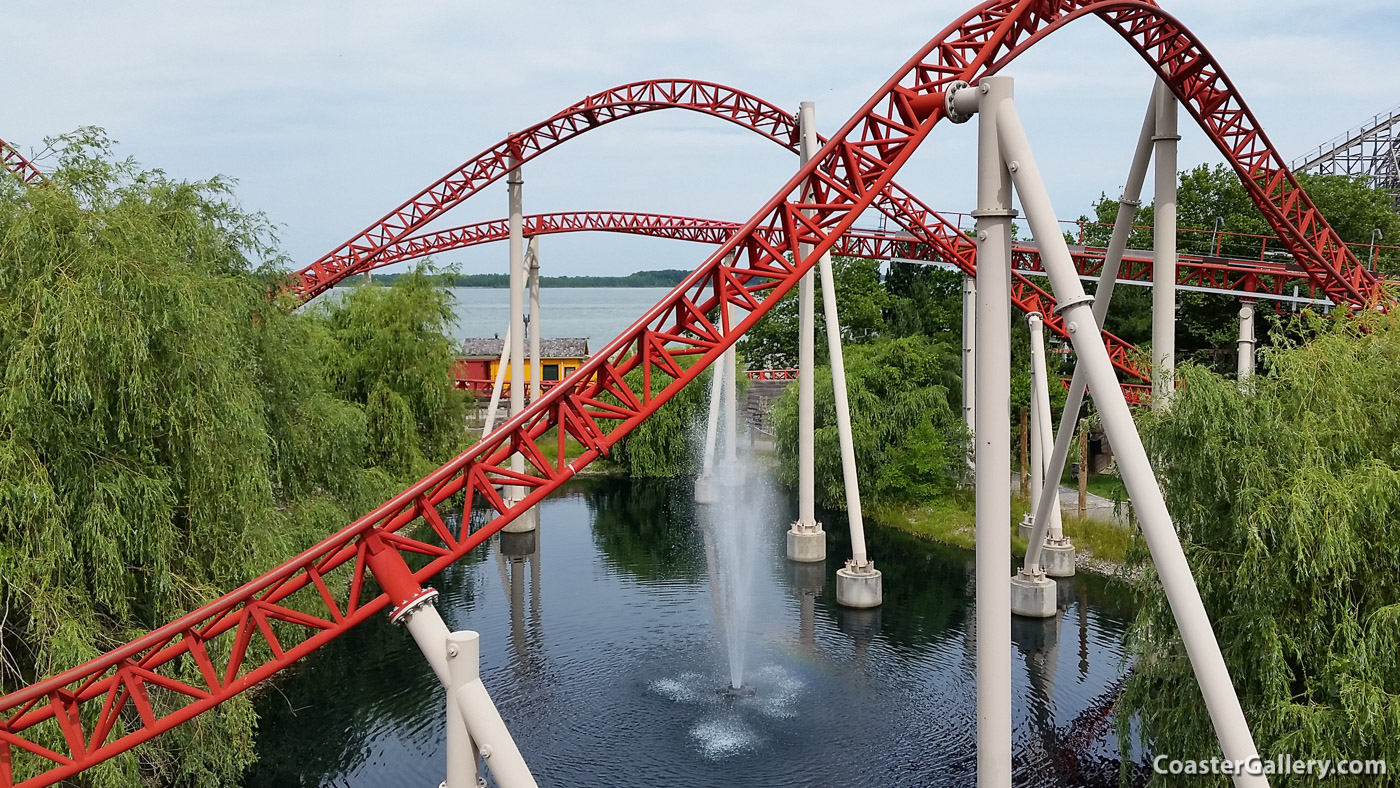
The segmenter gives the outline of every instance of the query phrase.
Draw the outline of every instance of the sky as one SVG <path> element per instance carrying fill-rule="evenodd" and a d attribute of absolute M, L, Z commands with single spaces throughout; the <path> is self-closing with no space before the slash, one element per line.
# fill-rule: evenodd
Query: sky
<path fill-rule="evenodd" d="M 831 134 L 918 49 L 967 8 L 971 0 L 890 0 L 861 9 L 828 0 L 778 4 L 715 0 L 702 3 L 428 0 L 407 4 L 360 2 L 94 2 L 9 0 L 0 69 L 8 80 L 0 136 L 28 153 L 49 136 L 96 124 L 118 142 L 117 152 L 182 179 L 231 176 L 243 209 L 263 212 L 277 225 L 281 249 L 298 266 L 312 262 L 477 153 L 590 94 L 642 78 L 682 77 L 718 81 L 795 110 L 801 100 L 815 100 L 820 132 Z M 1286 161 L 1400 103 L 1400 5 L 1391 0 L 1163 0 L 1162 6 L 1198 35 L 1223 66 Z M 797 166 L 795 155 L 741 128 L 698 114 L 672 111 L 643 115 L 593 131 L 525 165 L 525 211 L 631 210 L 743 221 L 779 189 Z M 1059 216 L 1085 214 L 1102 192 L 1117 197 L 1153 81 L 1146 65 L 1109 27 L 1092 17 L 1077 21 L 1038 44 L 1001 73 L 1016 78 L 1017 103 Z M 544 274 L 621 274 L 657 268 L 694 268 L 708 250 L 681 242 L 581 233 L 540 239 Z M 970 211 L 974 201 L 975 126 L 941 123 L 896 180 L 939 211 Z M 497 182 L 432 226 L 437 229 L 504 216 L 505 183 Z M 506 248 L 501 244 L 441 256 L 468 273 L 506 271 Z M 1181 167 L 1224 160 L 1183 113 Z"/>

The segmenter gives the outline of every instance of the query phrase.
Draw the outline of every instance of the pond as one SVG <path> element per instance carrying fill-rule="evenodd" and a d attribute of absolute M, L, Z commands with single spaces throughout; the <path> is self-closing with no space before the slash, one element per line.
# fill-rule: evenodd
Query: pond
<path fill-rule="evenodd" d="M 757 694 L 728 702 L 715 691 L 728 684 L 728 665 L 690 483 L 586 478 L 571 483 L 541 505 L 538 534 L 497 537 L 434 581 L 448 627 L 481 632 L 483 679 L 541 786 L 967 786 L 975 780 L 975 743 L 973 555 L 879 527 L 869 528 L 869 550 L 885 577 L 885 604 L 872 612 L 838 608 L 833 574 L 849 551 L 840 512 L 820 512 L 830 537 L 826 565 L 798 565 L 784 560 L 785 532 L 795 513 L 789 492 L 765 482 L 753 515 L 757 535 L 745 681 Z M 245 786 L 437 786 L 444 776 L 444 694 L 407 633 L 378 618 L 319 651 L 257 698 L 259 762 L 246 777 Z M 1117 786 L 1120 761 L 1109 710 L 1124 665 L 1124 634 L 1131 616 L 1124 588 L 1100 578 L 1083 576 L 1060 582 L 1060 614 L 1044 622 L 1019 620 L 1014 624 L 1013 683 L 1016 786 Z"/>

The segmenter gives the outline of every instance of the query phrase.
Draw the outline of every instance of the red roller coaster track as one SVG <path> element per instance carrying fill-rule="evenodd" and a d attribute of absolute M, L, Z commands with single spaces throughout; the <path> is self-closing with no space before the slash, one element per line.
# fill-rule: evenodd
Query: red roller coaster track
<path fill-rule="evenodd" d="M 1339 303 L 1370 304 L 1381 297 L 1375 278 L 1352 258 L 1297 185 L 1213 59 L 1181 24 L 1155 6 L 1138 0 L 1063 2 L 993 0 L 968 12 L 917 53 L 813 158 L 679 286 L 567 380 L 478 444 L 362 518 L 268 573 L 207 605 L 109 653 L 0 698 L 0 785 L 48 786 L 165 732 L 262 681 L 386 607 L 401 607 L 423 597 L 421 585 L 564 483 L 689 383 L 754 323 L 878 200 L 898 170 L 943 116 L 944 93 L 954 81 L 972 82 L 997 71 L 1044 36 L 1082 16 L 1095 13 L 1117 30 L 1167 83 L 1226 156 L 1275 230 L 1322 288 Z M 461 193 L 444 185 L 430 202 L 414 203 L 319 264 L 318 275 L 331 273 L 331 264 L 356 262 L 356 249 L 383 248 L 400 228 L 421 225 Z M 498 516 L 475 533 L 452 532 L 437 509 L 461 492 L 494 508 Z M 508 507 L 495 485 L 520 484 L 530 493 Z M 517 137 L 521 145 L 502 150 L 495 174 L 504 171 L 506 156 L 549 141 Z M 582 457 L 566 463 L 563 442 L 570 435 L 586 447 Z M 409 538 L 401 530 L 421 518 L 431 537 Z M 519 451 L 531 469 L 512 473 L 509 460 Z M 403 557 L 411 553 L 427 557 L 423 567 L 411 571 Z M 556 441 L 558 461 L 547 459 L 540 446 Z M 385 591 L 365 599 L 371 575 Z M 633 369 L 642 372 L 636 389 L 622 377 Z M 688 368 L 677 363 L 686 354 L 700 357 Z M 725 303 L 747 312 L 736 321 Z M 182 667 L 201 677 L 185 678 Z"/>
<path fill-rule="evenodd" d="M 736 222 L 623 211 L 588 211 L 528 215 L 523 218 L 524 236 L 592 231 L 625 234 L 719 245 L 740 227 Z M 1314 285 L 1303 268 L 1282 263 L 1182 254 L 1177 265 L 1177 285 L 1238 292 L 1244 295 L 1285 296 L 1289 285 L 1298 285 L 1307 298 L 1315 298 Z M 497 219 L 410 237 L 389 246 L 361 270 L 373 270 L 435 254 L 508 240 L 507 219 Z M 936 251 L 909 236 L 875 230 L 853 229 L 842 236 L 830 250 L 834 254 L 878 260 L 901 258 L 923 261 L 940 261 Z M 1152 282 L 1152 256 L 1128 249 L 1123 258 L 1118 279 Z M 1090 247 L 1071 247 L 1072 255 L 1081 276 L 1096 276 L 1103 266 L 1105 249 Z M 1021 273 L 1044 273 L 1037 248 L 1019 243 L 1013 247 L 1013 266 Z"/>
<path fill-rule="evenodd" d="M 15 148 L 4 140 L 0 138 L 0 166 L 13 174 L 26 184 L 33 185 L 45 182 L 46 178 L 41 171 L 26 158 Z"/>
<path fill-rule="evenodd" d="M 291 278 L 291 290 L 304 303 L 350 275 L 365 270 L 391 244 L 408 242 L 409 236 L 507 173 L 513 161 L 521 163 L 590 130 L 621 119 L 665 109 L 685 109 L 727 120 L 797 152 L 798 127 L 790 113 L 750 94 L 710 82 L 672 79 L 627 84 L 590 96 L 550 118 L 495 145 L 439 179 L 384 218 Z M 957 226 L 890 181 L 870 203 L 945 261 L 954 264 L 970 275 L 975 273 L 975 245 Z M 1046 326 L 1059 337 L 1069 338 L 1064 322 L 1054 312 L 1054 297 L 1018 273 L 1014 273 L 1012 298 L 1018 309 L 1044 314 Z M 1117 369 L 1142 380 L 1148 374 L 1136 365 L 1134 347 L 1103 331 L 1110 357 Z M 826 160 L 819 167 L 840 166 L 840 161 Z"/>

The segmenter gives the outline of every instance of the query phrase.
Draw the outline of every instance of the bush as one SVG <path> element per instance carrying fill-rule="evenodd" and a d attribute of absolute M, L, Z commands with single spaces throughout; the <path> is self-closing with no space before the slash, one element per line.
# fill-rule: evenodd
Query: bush
<path fill-rule="evenodd" d="M 847 385 L 852 418 L 852 431 L 863 501 L 896 503 L 924 501 L 940 496 L 955 486 L 963 474 L 967 437 L 955 399 L 960 397 L 960 351 L 918 335 L 864 344 L 847 356 Z M 818 367 L 815 381 L 816 417 L 816 484 L 818 499 L 825 507 L 846 508 L 830 367 Z M 782 480 L 794 484 L 797 477 L 797 386 L 790 386 L 773 408 Z"/>
<path fill-rule="evenodd" d="M 707 412 L 710 386 L 715 365 L 712 365 L 653 414 L 615 444 L 609 457 L 612 463 L 632 478 L 672 478 L 696 472 L 699 455 L 697 426 L 702 424 Z M 652 375 L 653 390 L 659 391 L 674 380 L 653 368 Z M 625 379 L 635 392 L 642 387 L 642 370 L 630 371 Z M 747 385 L 747 377 L 740 377 L 737 397 L 742 404 Z M 693 358 L 682 358 L 681 363 L 687 367 L 693 362 Z"/>

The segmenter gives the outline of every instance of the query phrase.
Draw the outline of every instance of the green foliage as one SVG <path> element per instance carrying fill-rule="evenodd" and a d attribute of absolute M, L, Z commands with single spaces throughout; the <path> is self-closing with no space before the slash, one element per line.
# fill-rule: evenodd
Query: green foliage
<path fill-rule="evenodd" d="M 330 381 L 341 396 L 358 403 L 370 403 L 371 393 L 383 385 L 407 405 L 424 456 L 445 461 L 461 443 L 466 394 L 452 386 L 452 367 L 456 354 L 450 331 L 454 318 L 448 292 L 437 283 L 433 268 L 425 264 L 397 278 L 390 288 L 358 287 L 318 310 L 340 350 L 331 356 Z"/>
<path fill-rule="evenodd" d="M 409 407 L 403 398 L 381 381 L 371 391 L 366 412 L 366 422 L 370 436 L 369 457 L 377 464 L 394 473 L 403 473 L 412 467 L 417 443 L 413 418 Z"/>
<path fill-rule="evenodd" d="M 882 333 L 885 327 L 885 311 L 891 299 L 881 283 L 878 262 L 859 258 L 833 257 L 833 273 L 838 297 L 842 340 L 848 343 L 869 341 Z M 794 287 L 752 328 L 740 340 L 739 349 L 753 369 L 771 369 L 794 368 L 798 366 L 798 288 Z M 825 324 L 822 290 L 818 282 L 815 288 L 815 312 L 818 337 L 824 336 Z M 826 343 L 819 339 L 814 350 L 817 363 L 824 363 L 827 356 Z"/>
<path fill-rule="evenodd" d="M 1145 438 L 1193 571 L 1261 752 L 1313 758 L 1400 758 L 1400 492 L 1400 321 L 1370 313 L 1365 326 L 1351 319 L 1329 323 L 1315 318 L 1299 332 L 1314 336 L 1310 343 L 1264 351 L 1268 374 L 1255 377 L 1251 394 L 1241 394 L 1235 382 L 1188 365 L 1170 411 L 1144 415 Z M 1136 584 L 1142 606 L 1130 640 L 1137 667 L 1124 698 L 1158 751 L 1182 758 L 1212 757 L 1219 749 L 1168 606 L 1145 552 L 1139 548 L 1134 563 L 1144 571 Z M 1337 778 L 1330 785 L 1364 785 L 1366 779 Z M 1274 779 L 1274 785 L 1312 784 Z"/>
<path fill-rule="evenodd" d="M 1201 165 L 1179 174 L 1177 250 L 1186 254 L 1215 255 L 1248 259 L 1291 260 L 1262 215 L 1257 210 L 1233 170 L 1221 165 Z M 1367 259 L 1374 229 L 1383 233 L 1382 244 L 1400 240 L 1400 214 L 1394 210 L 1391 193 L 1369 187 L 1365 179 L 1301 174 L 1298 179 L 1334 230 L 1352 247 L 1359 258 Z M 1237 300 L 1234 296 L 1178 291 L 1177 350 L 1187 358 L 1224 372 L 1234 368 L 1234 343 L 1238 338 Z M 1135 345 L 1151 347 L 1151 291 L 1147 288 L 1119 285 L 1115 290 L 1105 326 L 1107 330 Z M 1102 197 L 1094 206 L 1094 216 L 1080 219 L 1098 223 L 1084 228 L 1085 245 L 1106 247 L 1119 202 Z M 1130 249 L 1152 250 L 1153 207 L 1147 204 L 1137 210 L 1129 243 Z M 1378 254 L 1381 271 L 1400 271 L 1400 256 L 1384 249 Z M 1276 328 L 1265 322 L 1255 328 L 1261 344 L 1271 344 Z M 1229 234 L 1267 236 L 1267 249 L 1263 239 Z"/>
<path fill-rule="evenodd" d="M 918 336 L 869 343 L 847 356 L 847 381 L 853 435 L 862 499 L 874 502 L 904 502 L 929 500 L 945 493 L 962 477 L 966 437 L 956 403 L 960 395 L 960 350 Z M 818 500 L 830 508 L 845 508 L 830 368 L 822 367 L 816 373 L 816 481 Z M 797 475 L 797 387 L 789 387 L 773 408 L 783 479 L 792 484 Z"/>
<path fill-rule="evenodd" d="M 403 487 L 403 462 L 388 470 L 370 467 L 370 436 L 381 456 L 388 431 L 369 424 L 358 391 L 386 390 L 374 421 L 399 423 L 397 437 L 425 434 L 437 445 L 451 444 L 450 411 L 424 387 L 446 341 L 432 321 L 434 298 L 413 281 L 380 295 L 379 310 L 349 306 L 325 315 L 285 313 L 266 298 L 279 262 L 266 220 L 239 211 L 227 181 L 180 182 L 110 157 L 110 143 L 95 129 L 53 141 L 60 158 L 51 188 L 24 189 L 0 178 L 0 607 L 0 690 L 79 664 L 232 589 L 313 543 Z M 247 698 L 238 698 L 159 738 L 84 773 L 81 786 L 230 785 L 251 760 L 255 716 Z M 402 307 L 423 321 L 406 330 L 382 313 Z M 37 729 L 41 743 L 64 751 L 63 735 L 52 725 Z M 33 774 L 35 760 L 15 750 L 16 781 Z M 193 662 L 170 668 L 196 686 L 203 682 Z M 265 658 L 266 644 L 254 639 L 252 658 Z M 209 646 L 216 656 L 230 645 L 221 640 Z"/>
<path fill-rule="evenodd" d="M 919 334 L 936 338 L 945 337 L 952 341 L 961 344 L 963 273 L 918 264 L 891 262 L 884 283 L 890 297 L 887 305 L 885 322 L 892 336 L 905 336 Z"/>
<path fill-rule="evenodd" d="M 632 478 L 670 478 L 693 473 L 697 468 L 696 425 L 704 421 L 713 366 L 683 388 L 651 416 L 613 445 L 609 460 Z M 656 393 L 672 382 L 674 378 L 652 369 L 652 391 Z M 624 377 L 634 391 L 640 391 L 643 383 L 641 369 L 635 369 Z M 747 380 L 740 376 L 739 399 L 743 399 Z M 687 358 L 683 363 L 688 367 L 691 361 Z"/>

